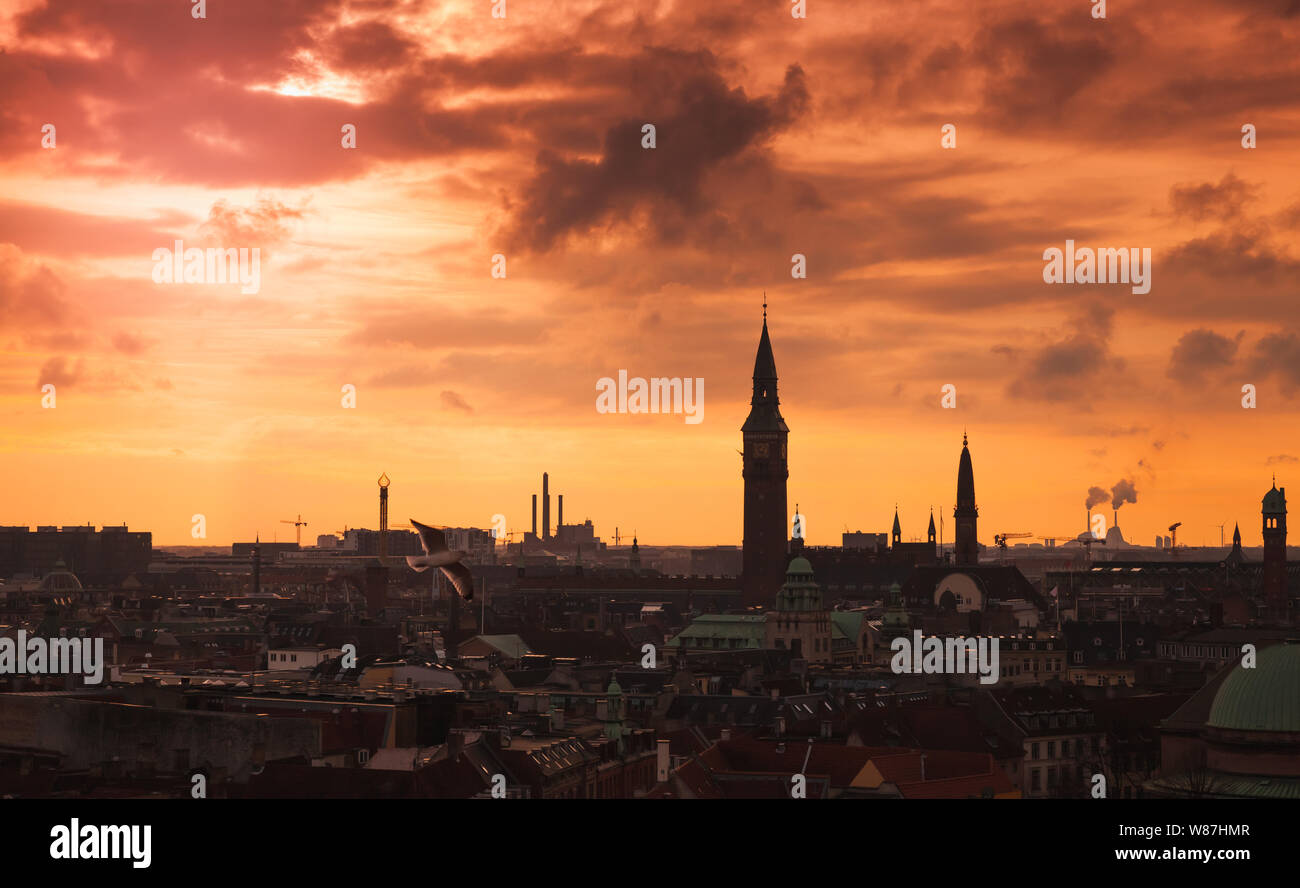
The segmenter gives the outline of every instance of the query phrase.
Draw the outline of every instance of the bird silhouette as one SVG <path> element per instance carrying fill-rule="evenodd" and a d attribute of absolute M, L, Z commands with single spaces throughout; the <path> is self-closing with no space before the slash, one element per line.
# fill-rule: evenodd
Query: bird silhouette
<path fill-rule="evenodd" d="M 461 550 L 450 550 L 447 544 L 445 534 L 440 530 L 410 518 L 409 523 L 418 531 L 425 554 L 420 556 L 406 556 L 407 564 L 419 573 L 433 567 L 439 568 L 465 601 L 473 600 L 473 578 L 469 568 L 460 561 L 469 554 Z"/>

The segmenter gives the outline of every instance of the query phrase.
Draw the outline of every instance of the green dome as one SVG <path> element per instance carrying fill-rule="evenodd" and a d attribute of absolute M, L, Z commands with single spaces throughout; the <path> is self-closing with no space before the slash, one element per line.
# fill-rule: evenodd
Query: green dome
<path fill-rule="evenodd" d="M 1246 669 L 1239 664 L 1224 681 L 1214 699 L 1208 722 L 1211 727 L 1245 731 L 1300 732 L 1300 643 L 1274 644 L 1258 650 L 1256 668 Z"/>
<path fill-rule="evenodd" d="M 810 575 L 814 572 L 811 563 L 805 558 L 801 556 L 792 559 L 787 568 L 787 576 L 794 575 Z"/>

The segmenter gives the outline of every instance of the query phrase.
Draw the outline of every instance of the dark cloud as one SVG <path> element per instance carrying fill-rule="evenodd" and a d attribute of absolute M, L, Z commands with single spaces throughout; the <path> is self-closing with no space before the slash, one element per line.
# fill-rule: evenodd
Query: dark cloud
<path fill-rule="evenodd" d="M 1249 362 L 1250 371 L 1262 379 L 1273 378 L 1277 379 L 1284 394 L 1290 398 L 1300 390 L 1300 337 L 1294 332 L 1281 332 L 1265 335 L 1253 347 Z"/>
<path fill-rule="evenodd" d="M 473 413 L 473 409 L 456 391 L 445 390 L 440 393 L 441 404 L 446 408 L 461 411 L 467 413 Z"/>
<path fill-rule="evenodd" d="M 724 162 L 761 146 L 770 137 L 789 126 L 808 106 L 808 93 L 801 68 L 790 66 L 777 94 L 750 99 L 741 88 L 730 87 L 716 68 L 716 59 L 705 53 L 686 54 L 659 49 L 648 51 L 644 74 L 627 104 L 647 109 L 642 115 L 621 120 L 607 129 L 600 159 L 566 158 L 549 149 L 539 153 L 535 176 L 523 189 L 522 200 L 512 207 L 505 238 L 514 248 L 544 253 L 571 235 L 584 235 L 601 226 L 640 221 L 660 236 L 674 237 L 668 227 L 675 224 L 709 225 L 711 216 L 703 191 L 705 178 Z M 647 122 L 656 126 L 656 148 L 642 148 L 642 128 Z"/>
<path fill-rule="evenodd" d="M 1111 353 L 1109 342 L 1113 325 L 1113 309 L 1099 307 L 1078 312 L 1068 323 L 1066 332 L 1056 340 L 1028 351 L 1017 363 L 1017 377 L 1007 386 L 1007 393 L 1013 397 L 1047 401 L 1079 401 L 1089 396 L 1100 380 L 1124 369 L 1124 361 Z"/>
<path fill-rule="evenodd" d="M 78 359 L 74 367 L 65 357 L 55 357 L 46 361 L 41 367 L 35 384 L 38 389 L 48 383 L 60 388 L 71 386 L 83 377 L 83 361 Z"/>
<path fill-rule="evenodd" d="M 984 106 L 1001 125 L 1015 128 L 1032 127 L 1056 121 L 1067 114 L 1070 101 L 1098 80 L 1114 64 L 1118 41 L 1112 30 L 1082 27 L 1071 17 L 1052 24 L 1026 18 L 997 23 L 985 28 L 976 38 L 973 56 L 985 69 L 986 79 Z"/>
<path fill-rule="evenodd" d="M 151 345 L 150 341 L 128 332 L 122 331 L 112 336 L 112 344 L 115 349 L 124 354 L 134 357 L 143 354 Z"/>
<path fill-rule="evenodd" d="M 1170 203 L 1176 216 L 1190 218 L 1195 221 L 1211 218 L 1222 221 L 1239 216 L 1244 205 L 1255 197 L 1257 189 L 1230 173 L 1224 176 L 1219 184 L 1203 183 L 1196 185 L 1174 185 L 1170 191 Z"/>
<path fill-rule="evenodd" d="M 1241 331 L 1232 340 L 1203 327 L 1183 334 L 1173 348 L 1166 376 L 1189 385 L 1199 383 L 1206 372 L 1220 369 L 1231 364 L 1236 355 L 1238 347 L 1245 334 Z"/>

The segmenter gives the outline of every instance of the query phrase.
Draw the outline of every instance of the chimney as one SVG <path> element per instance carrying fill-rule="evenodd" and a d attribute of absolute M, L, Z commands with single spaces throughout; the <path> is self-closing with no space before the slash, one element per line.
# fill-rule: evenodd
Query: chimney
<path fill-rule="evenodd" d="M 543 499 L 542 508 L 542 540 L 549 540 L 550 536 L 550 511 L 549 480 L 548 473 L 544 472 L 542 494 Z"/>
<path fill-rule="evenodd" d="M 784 716 L 777 716 L 775 719 L 775 732 L 776 736 L 783 736 L 785 732 L 785 720 Z"/>
<path fill-rule="evenodd" d="M 664 783 L 669 779 L 670 765 L 670 741 L 665 739 L 661 739 L 657 741 L 657 783 Z"/>
<path fill-rule="evenodd" d="M 559 707 L 552 707 L 551 712 L 551 722 L 553 730 L 563 730 L 565 726 L 564 713 L 563 709 Z"/>
<path fill-rule="evenodd" d="M 532 494 L 532 534 L 535 538 L 537 534 L 537 494 Z"/>
<path fill-rule="evenodd" d="M 563 495 L 557 495 L 557 522 L 556 524 L 557 536 L 559 528 L 563 525 Z"/>
<path fill-rule="evenodd" d="M 720 740 L 725 741 L 729 741 L 731 738 L 731 732 L 730 728 L 724 727 L 721 731 L 720 736 Z"/>
<path fill-rule="evenodd" d="M 830 738 L 832 735 L 832 722 L 828 720 L 823 720 L 821 724 L 821 736 L 824 738 Z"/>

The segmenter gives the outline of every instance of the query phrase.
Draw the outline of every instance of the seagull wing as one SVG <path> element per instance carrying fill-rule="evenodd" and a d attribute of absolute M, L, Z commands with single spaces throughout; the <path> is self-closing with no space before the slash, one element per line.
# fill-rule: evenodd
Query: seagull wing
<path fill-rule="evenodd" d="M 438 529 L 410 519 L 409 523 L 416 528 L 420 536 L 422 545 L 426 554 L 432 555 L 448 551 L 444 533 Z"/>
<path fill-rule="evenodd" d="M 472 575 L 468 567 L 459 562 L 441 567 L 442 572 L 455 587 L 457 591 L 466 602 L 472 600 L 474 588 Z"/>

